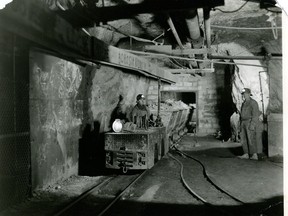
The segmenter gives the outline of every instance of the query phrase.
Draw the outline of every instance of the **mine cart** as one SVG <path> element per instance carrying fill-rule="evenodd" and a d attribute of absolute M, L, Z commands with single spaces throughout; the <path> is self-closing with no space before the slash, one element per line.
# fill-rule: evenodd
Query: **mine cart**
<path fill-rule="evenodd" d="M 146 130 L 138 130 L 131 132 L 110 132 L 105 134 L 105 142 L 106 164 L 106 168 L 115 169 L 122 169 L 123 172 L 126 173 L 128 169 L 133 170 L 138 170 L 149 169 L 168 152 L 168 148 L 166 135 L 166 131 L 165 127 L 153 127 Z"/>

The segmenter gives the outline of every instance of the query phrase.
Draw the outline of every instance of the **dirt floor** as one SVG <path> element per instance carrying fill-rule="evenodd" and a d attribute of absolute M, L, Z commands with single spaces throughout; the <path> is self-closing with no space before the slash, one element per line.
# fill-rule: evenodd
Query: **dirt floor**
<path fill-rule="evenodd" d="M 197 215 L 248 215 L 277 216 L 283 215 L 283 164 L 281 160 L 275 160 L 263 157 L 261 161 L 237 159 L 237 155 L 242 155 L 240 143 L 231 142 L 223 142 L 212 137 L 195 137 L 189 134 L 184 136 L 176 146 L 178 149 L 197 160 L 201 161 L 207 174 L 213 182 L 224 190 L 243 202 L 244 203 L 240 205 L 225 195 L 218 193 L 203 177 L 203 167 L 197 162 L 186 156 L 179 154 L 172 150 L 140 179 L 119 202 L 115 204 L 115 208 L 107 215 Z M 105 176 L 75 176 L 49 187 L 46 190 L 34 192 L 33 197 L 26 201 L 5 211 L 0 213 L 1 216 L 10 216 L 53 215 L 76 197 L 96 183 L 104 180 Z M 196 192 L 214 206 L 211 208 L 191 195 L 183 185 L 180 178 L 180 165 L 175 158 L 183 163 L 183 175 L 188 185 Z M 88 207 L 86 202 L 83 209 L 78 209 L 77 213 L 68 215 L 98 215 L 91 211 L 93 206 Z M 113 187 L 111 186 L 94 197 L 99 199 L 105 197 L 107 200 L 109 192 Z M 121 177 L 115 185 L 116 186 L 121 184 Z M 94 202 L 94 208 L 98 207 Z"/>

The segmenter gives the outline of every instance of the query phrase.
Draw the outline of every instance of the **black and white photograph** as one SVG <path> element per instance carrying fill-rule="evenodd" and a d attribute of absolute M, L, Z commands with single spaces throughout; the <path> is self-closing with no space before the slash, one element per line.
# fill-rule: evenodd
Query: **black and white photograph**
<path fill-rule="evenodd" d="M 288 216 L 286 205 L 286 163 L 288 135 L 287 115 L 288 107 L 287 71 L 288 31 L 288 1 L 284 0 L 0 0 L 0 216 Z"/>

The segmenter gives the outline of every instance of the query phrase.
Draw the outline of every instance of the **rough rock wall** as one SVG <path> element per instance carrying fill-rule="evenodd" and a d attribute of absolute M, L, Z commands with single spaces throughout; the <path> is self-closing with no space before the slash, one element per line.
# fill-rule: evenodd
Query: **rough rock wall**
<path fill-rule="evenodd" d="M 270 88 L 270 95 L 269 93 L 270 101 L 269 106 L 268 108 L 270 113 L 283 113 L 283 100 L 282 81 L 282 61 L 280 60 L 271 60 L 269 63 L 269 76 L 270 82 L 269 80 Z"/>
<path fill-rule="evenodd" d="M 282 61 L 278 60 L 273 60 L 269 62 L 270 94 L 270 102 L 268 108 L 268 115 L 267 119 L 268 123 L 268 157 L 283 155 L 283 103 L 282 80 Z"/>
<path fill-rule="evenodd" d="M 270 60 L 268 67 L 269 78 L 270 102 L 268 108 L 268 115 L 267 119 L 268 123 L 268 157 L 275 156 L 279 156 L 279 155 L 283 156 L 283 93 L 282 78 L 283 74 L 282 67 L 282 60 Z M 265 44 L 265 47 L 269 53 L 275 53 L 282 54 L 282 46 L 276 43 L 276 41 L 272 41 Z"/>
<path fill-rule="evenodd" d="M 150 81 L 148 78 L 123 70 L 108 66 L 100 65 L 90 69 L 89 76 L 86 100 L 84 103 L 84 120 L 82 126 L 81 138 L 79 142 L 79 174 L 84 175 L 98 175 L 105 167 L 104 136 L 105 132 L 111 131 L 111 126 L 113 122 L 113 114 L 118 103 L 120 94 L 123 98 L 122 105 L 123 111 L 129 114 L 136 102 L 136 96 L 141 93 L 146 95 L 147 93 Z"/>
<path fill-rule="evenodd" d="M 270 98 L 270 102 L 268 108 L 270 113 L 283 113 L 283 98 L 282 79 L 283 75 L 282 66 L 282 60 L 269 60 L 268 69 L 269 77 L 270 95 L 269 93 Z M 282 44 L 281 40 L 277 40 L 279 41 L 270 41 L 265 43 L 264 46 L 268 53 L 278 54 L 282 54 Z"/>
<path fill-rule="evenodd" d="M 100 65 L 83 67 L 59 58 L 33 51 L 30 55 L 30 105 L 31 125 L 32 181 L 33 189 L 46 187 L 60 179 L 64 179 L 74 174 L 96 174 L 105 162 L 103 149 L 104 143 L 104 132 L 111 131 L 111 116 L 119 100 L 119 96 L 122 95 L 125 109 L 129 112 L 136 103 L 136 95 L 142 93 L 146 95 L 147 93 L 150 80 L 145 77 L 122 71 L 113 67 Z"/>
<path fill-rule="evenodd" d="M 30 114 L 31 140 L 32 186 L 33 189 L 44 187 L 62 178 L 67 178 L 73 174 L 77 174 L 78 168 L 78 148 L 79 130 L 83 114 L 83 95 L 80 87 L 82 80 L 83 70 L 80 66 L 65 60 L 38 52 L 30 52 Z"/>
<path fill-rule="evenodd" d="M 123 96 L 123 100 L 125 109 L 127 109 L 128 114 L 136 103 L 136 96 L 141 93 L 145 95 L 147 94 L 149 82 L 149 79 L 144 77 L 122 72 L 121 70 L 111 67 L 105 66 L 101 66 L 99 69 L 95 68 L 93 70 L 93 85 L 91 91 L 91 98 L 90 105 L 94 122 L 95 121 L 99 121 L 101 124 L 101 128 L 100 132 L 106 132 L 111 130 L 110 120 L 112 112 L 116 107 L 119 100 L 119 95 Z"/>
<path fill-rule="evenodd" d="M 241 90 L 245 87 L 250 88 L 253 95 L 252 97 L 258 102 L 259 111 L 263 112 L 262 108 L 264 105 L 264 113 L 266 113 L 269 102 L 269 91 L 267 69 L 261 66 L 266 66 L 258 60 L 234 60 L 237 66 L 234 73 L 234 77 L 232 80 L 232 92 L 231 92 L 233 100 L 238 110 L 241 110 L 241 105 L 243 101 L 242 99 Z M 229 52 L 230 56 L 236 55 L 239 53 L 244 56 L 254 56 L 247 49 L 238 44 L 234 43 L 226 43 L 218 46 L 218 52 L 225 53 Z M 263 95 L 263 105 L 262 102 L 262 93 Z M 246 63 L 248 65 L 242 65 Z M 255 64 L 257 66 L 251 66 Z M 259 83 L 261 78 L 261 84 Z"/>

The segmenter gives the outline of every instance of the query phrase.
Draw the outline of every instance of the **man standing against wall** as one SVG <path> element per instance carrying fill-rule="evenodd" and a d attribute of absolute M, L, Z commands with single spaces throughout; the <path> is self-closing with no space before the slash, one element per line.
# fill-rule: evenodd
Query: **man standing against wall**
<path fill-rule="evenodd" d="M 256 138 L 256 131 L 258 123 L 259 111 L 258 103 L 253 99 L 250 97 L 252 96 L 251 91 L 249 88 L 244 88 L 241 93 L 243 97 L 244 101 L 241 108 L 241 132 L 240 137 L 241 135 L 241 141 L 244 153 L 241 157 L 240 155 L 239 158 L 244 159 L 249 159 L 258 160 L 258 156 L 257 154 L 258 152 Z"/>

